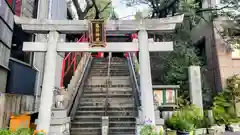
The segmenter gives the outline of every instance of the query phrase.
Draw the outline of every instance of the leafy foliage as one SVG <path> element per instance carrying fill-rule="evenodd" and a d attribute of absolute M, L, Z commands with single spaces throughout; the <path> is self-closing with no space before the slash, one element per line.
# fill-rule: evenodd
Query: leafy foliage
<path fill-rule="evenodd" d="M 213 107 L 213 113 L 215 121 L 218 124 L 228 124 L 232 123 L 239 122 L 240 119 L 237 116 L 235 110 L 235 106 L 236 98 L 239 96 L 240 88 L 238 87 L 240 83 L 240 78 L 236 75 L 234 75 L 234 76 L 228 79 L 227 80 L 227 87 L 224 91 L 219 94 L 214 98 Z"/>
<path fill-rule="evenodd" d="M 173 130 L 176 130 L 185 132 L 189 132 L 193 130 L 194 128 L 195 123 L 200 120 L 203 119 L 203 115 L 201 114 L 199 109 L 194 106 L 190 105 L 192 106 L 186 106 L 182 108 L 173 114 L 173 116 L 169 119 L 166 122 L 167 127 Z"/>
<path fill-rule="evenodd" d="M 233 19 L 237 16 L 239 15 L 240 11 L 240 4 L 239 0 L 221 0 L 221 2 L 224 6 L 224 8 L 218 13 L 223 16 L 227 16 Z"/>
<path fill-rule="evenodd" d="M 147 125 L 143 127 L 140 132 L 140 135 L 158 135 L 158 134 L 155 128 L 151 125 Z"/>
<path fill-rule="evenodd" d="M 185 106 L 184 106 L 175 112 L 171 118 L 166 121 L 166 126 L 171 129 L 176 130 L 187 132 L 191 131 L 195 128 L 207 128 L 211 126 L 210 121 L 207 117 L 204 117 L 204 115 L 201 111 L 199 107 L 198 109 L 195 105 L 187 105 Z"/>
<path fill-rule="evenodd" d="M 85 16 L 85 18 L 90 19 L 102 19 L 106 20 L 110 18 L 112 15 L 114 11 L 113 12 L 112 1 L 110 0 L 93 0 L 93 2 L 91 8 L 90 8 Z"/>
<path fill-rule="evenodd" d="M 203 128 L 207 128 L 211 127 L 211 123 L 209 119 L 210 118 L 205 117 L 200 120 L 196 121 L 195 126 L 196 129 Z"/>
<path fill-rule="evenodd" d="M 14 132 L 8 129 L 0 129 L 0 135 L 33 135 L 33 130 L 26 128 L 22 128 L 20 129 L 19 129 Z"/>

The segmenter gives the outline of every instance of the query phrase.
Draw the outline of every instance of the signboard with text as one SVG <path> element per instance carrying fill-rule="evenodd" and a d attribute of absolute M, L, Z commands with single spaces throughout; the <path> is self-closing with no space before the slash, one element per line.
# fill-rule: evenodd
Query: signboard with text
<path fill-rule="evenodd" d="M 90 47 L 105 47 L 106 43 L 106 34 L 104 26 L 104 20 L 94 20 L 90 21 L 89 25 L 90 41 Z"/>

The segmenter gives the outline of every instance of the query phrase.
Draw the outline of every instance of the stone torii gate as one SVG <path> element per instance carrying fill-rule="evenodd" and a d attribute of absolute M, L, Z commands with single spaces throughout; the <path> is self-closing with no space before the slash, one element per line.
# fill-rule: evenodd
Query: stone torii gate
<path fill-rule="evenodd" d="M 153 100 L 152 85 L 150 62 L 149 52 L 166 51 L 173 51 L 173 42 L 156 42 L 148 39 L 148 33 L 161 31 L 170 32 L 174 30 L 177 24 L 182 23 L 184 15 L 180 15 L 178 16 L 159 19 L 127 20 L 113 20 L 107 21 L 106 25 L 105 25 L 107 33 L 133 33 L 138 32 L 138 40 L 131 43 L 127 42 L 122 42 L 106 43 L 106 47 L 89 47 L 89 43 L 66 43 L 58 42 L 59 34 L 76 34 L 86 32 L 88 31 L 88 20 L 43 20 L 20 18 L 15 15 L 15 20 L 16 24 L 20 24 L 23 30 L 33 33 L 49 34 L 47 43 L 37 42 L 25 42 L 23 46 L 23 51 L 36 52 L 46 52 L 45 68 L 42 89 L 40 105 L 39 112 L 39 116 L 37 126 L 37 130 L 43 130 L 49 133 L 49 129 L 51 118 L 51 110 L 53 99 L 53 93 L 55 81 L 56 60 L 57 52 L 134 52 L 139 51 L 140 74 L 140 83 L 141 99 L 143 119 L 152 121 L 151 124 L 155 125 L 154 106 Z"/>

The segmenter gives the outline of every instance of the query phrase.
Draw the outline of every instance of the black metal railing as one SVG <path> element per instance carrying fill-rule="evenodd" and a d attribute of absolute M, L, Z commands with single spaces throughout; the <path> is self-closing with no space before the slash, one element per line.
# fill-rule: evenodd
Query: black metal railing
<path fill-rule="evenodd" d="M 106 91 L 105 104 L 104 108 L 105 112 L 104 110 L 104 116 L 107 116 L 107 111 L 109 106 L 108 95 L 108 90 L 111 84 L 110 75 L 111 77 L 110 71 L 111 73 L 111 60 L 112 56 L 110 52 L 109 51 L 108 64 L 107 78 L 106 81 Z"/>
<path fill-rule="evenodd" d="M 130 73 L 132 83 L 134 98 L 135 104 L 138 109 L 140 109 L 141 103 L 141 99 L 140 101 L 141 97 L 139 96 L 141 96 L 139 84 L 139 71 L 138 62 L 136 56 L 135 57 L 134 53 L 127 53 L 129 54 L 128 61 L 128 62 Z"/>

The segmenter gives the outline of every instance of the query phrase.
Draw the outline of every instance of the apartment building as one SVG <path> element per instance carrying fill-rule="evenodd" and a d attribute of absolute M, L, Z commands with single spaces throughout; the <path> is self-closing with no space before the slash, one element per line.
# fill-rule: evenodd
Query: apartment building
<path fill-rule="evenodd" d="M 7 78 L 7 77 L 9 70 L 9 66 L 8 68 L 9 62 L 12 42 L 13 28 L 13 15 L 14 13 L 8 2 L 4 0 L 0 0 L 0 92 L 6 92 Z"/>

